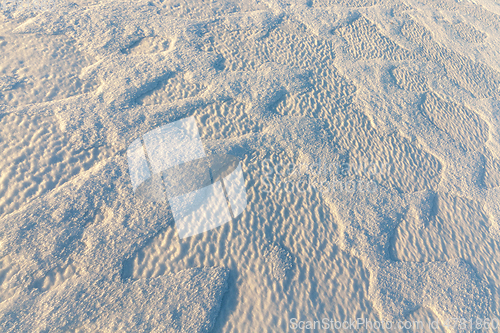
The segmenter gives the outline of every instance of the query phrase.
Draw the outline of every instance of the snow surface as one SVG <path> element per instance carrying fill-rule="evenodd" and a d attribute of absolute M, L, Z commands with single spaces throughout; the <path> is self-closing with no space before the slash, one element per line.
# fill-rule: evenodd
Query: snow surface
<path fill-rule="evenodd" d="M 411 2 L 382 0 L 242 1 L 123 1 L 57 1 L 49 10 L 3 8 L 0 23 L 0 143 L 2 155 L 0 177 L 0 322 L 7 331 L 211 331 L 265 332 L 290 331 L 290 320 L 352 319 L 440 321 L 440 330 L 459 331 L 443 325 L 452 318 L 496 318 L 500 316 L 500 199 L 500 6 L 494 1 L 423 0 Z M 149 131 L 187 117 L 195 117 L 207 155 L 230 154 L 241 157 L 249 204 L 239 218 L 205 233 L 181 240 L 169 204 L 143 200 L 135 194 L 127 166 L 127 147 Z M 371 180 L 377 183 L 376 191 L 349 190 L 347 185 Z M 321 167 L 346 165 L 350 168 L 336 178 Z M 310 168 L 303 172 L 286 173 L 290 164 Z M 332 190 L 340 183 L 344 190 Z"/>

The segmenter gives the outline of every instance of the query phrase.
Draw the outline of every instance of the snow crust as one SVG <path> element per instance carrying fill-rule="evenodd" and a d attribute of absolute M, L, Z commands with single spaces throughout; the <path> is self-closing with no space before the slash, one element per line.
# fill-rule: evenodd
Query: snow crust
<path fill-rule="evenodd" d="M 97 89 L 64 99 L 18 106 L 3 106 L 2 113 L 25 118 L 43 117 L 57 123 L 74 149 L 109 148 L 113 155 L 55 189 L 24 204 L 22 208 L 0 218 L 0 258 L 12 263 L 0 287 L 0 323 L 10 331 L 63 331 L 81 326 L 88 330 L 208 332 L 215 326 L 226 288 L 237 294 L 226 269 L 214 267 L 190 268 L 152 278 L 132 280 L 123 279 L 124 262 L 132 260 L 162 234 L 172 232 L 173 216 L 169 206 L 161 202 L 147 202 L 134 196 L 124 150 L 145 133 L 157 127 L 216 108 L 225 102 L 243 105 L 238 114 L 222 122 L 228 128 L 242 131 L 232 136 L 214 126 L 219 135 L 202 135 L 206 151 L 212 154 L 230 153 L 245 159 L 251 154 L 286 154 L 307 165 L 321 160 L 330 166 L 343 158 L 352 160 L 390 155 L 391 161 L 419 165 L 418 156 L 431 156 L 439 166 L 435 183 L 410 189 L 382 184 L 373 192 L 332 191 L 323 175 L 312 175 L 308 180 L 325 206 L 331 210 L 332 218 L 315 219 L 314 231 L 335 223 L 338 229 L 311 235 L 334 255 L 334 248 L 359 261 L 368 274 L 368 297 L 379 317 L 389 320 L 404 319 L 423 306 L 444 322 L 450 318 L 486 318 L 499 315 L 499 290 L 492 277 L 457 255 L 441 261 L 415 262 L 397 260 L 391 252 L 392 243 L 403 218 L 411 221 L 424 230 L 432 219 L 436 197 L 451 196 L 478 202 L 487 217 L 487 238 L 494 244 L 500 240 L 500 184 L 486 183 L 485 169 L 500 158 L 500 10 L 494 2 L 419 1 L 412 4 L 398 1 L 301 1 L 267 0 L 247 3 L 253 10 L 210 14 L 197 19 L 172 5 L 148 1 L 105 1 L 93 4 L 63 4 L 24 20 L 12 31 L 17 34 L 64 35 L 75 41 L 77 47 L 95 60 L 80 72 L 80 80 L 97 83 Z M 200 86 L 200 93 L 154 105 L 140 103 L 167 81 Z M 272 265 L 272 283 L 283 283 L 293 274 L 291 254 L 276 246 L 258 264 Z M 209 249 L 212 235 L 232 253 L 240 255 L 251 247 L 246 240 L 237 239 L 238 248 L 223 242 L 223 229 L 202 239 Z M 262 232 L 253 222 L 259 219 L 244 211 L 239 221 L 248 240 Z M 77 266 L 76 272 L 57 285 L 43 289 L 48 275 Z M 18 76 L 0 76 L 0 94 L 17 89 Z M 335 104 L 320 108 L 333 94 L 317 90 L 330 84 L 341 88 Z M 162 38 L 161 48 L 151 52 L 140 51 L 146 38 Z M 230 327 L 252 328 L 224 312 Z M 279 39 L 281 57 L 273 57 L 271 41 Z M 282 196 L 261 212 L 276 209 L 286 201 Z M 261 198 L 253 179 L 248 181 L 254 200 Z M 302 217 L 282 215 L 281 223 L 302 221 Z M 241 119 L 256 126 L 251 130 L 238 128 Z M 210 256 L 194 244 L 196 258 Z M 293 240 L 304 243 L 306 231 L 301 230 Z M 301 249 L 288 246 L 295 259 Z M 284 328 L 283 317 L 272 324 Z M 225 38 L 241 45 L 224 44 Z M 290 308 L 282 303 L 276 312 Z M 197 7 L 194 2 L 182 8 Z"/>

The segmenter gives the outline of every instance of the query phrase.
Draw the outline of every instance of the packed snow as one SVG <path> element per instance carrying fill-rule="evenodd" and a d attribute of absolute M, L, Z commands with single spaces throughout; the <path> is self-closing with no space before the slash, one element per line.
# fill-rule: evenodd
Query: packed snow
<path fill-rule="evenodd" d="M 170 332 L 286 332 L 298 329 L 294 324 L 312 325 L 323 320 L 387 322 L 424 322 L 426 331 L 475 331 L 471 324 L 500 321 L 500 123 L 500 6 L 496 1 L 304 0 L 193 1 L 189 0 L 117 1 L 103 0 L 47 1 L 47 6 L 0 0 L 0 326 L 7 332 L 165 331 Z M 186 238 L 176 229 L 172 203 L 134 193 L 139 185 L 130 168 L 130 147 L 137 147 L 160 127 L 185 118 L 196 123 L 206 156 L 216 162 L 224 153 L 238 157 L 245 182 L 247 207 L 233 219 Z M 173 155 L 179 147 L 173 141 L 162 143 Z M 202 174 L 203 170 L 187 166 L 183 173 Z M 235 189 L 219 187 L 222 194 Z M 358 331 L 373 331 L 363 324 Z"/>

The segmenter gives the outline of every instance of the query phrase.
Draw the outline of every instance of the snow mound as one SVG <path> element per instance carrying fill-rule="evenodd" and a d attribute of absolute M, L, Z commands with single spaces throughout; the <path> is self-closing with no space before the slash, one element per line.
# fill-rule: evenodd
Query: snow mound
<path fill-rule="evenodd" d="M 459 258 L 447 262 L 419 263 L 385 262 L 372 271 L 370 279 L 370 294 L 376 306 L 384 318 L 390 320 L 399 319 L 422 306 L 434 311 L 443 323 L 454 318 L 487 318 L 490 312 L 490 296 L 487 290 L 471 267 Z M 450 331 L 459 332 L 458 327 Z"/>
<path fill-rule="evenodd" d="M 80 276 L 67 281 L 57 288 L 43 293 L 32 293 L 28 295 L 18 296 L 3 303 L 0 315 L 4 332 L 63 332 L 80 328 L 87 331 L 130 332 L 160 331 L 165 332 L 210 332 L 219 313 L 222 299 L 227 287 L 228 271 L 221 268 L 194 268 L 152 279 L 144 279 L 126 283 L 106 280 L 101 277 L 90 275 Z"/>

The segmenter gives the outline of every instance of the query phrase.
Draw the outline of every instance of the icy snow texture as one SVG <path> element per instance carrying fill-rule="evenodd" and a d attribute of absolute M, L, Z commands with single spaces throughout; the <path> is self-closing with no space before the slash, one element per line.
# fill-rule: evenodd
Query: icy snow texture
<path fill-rule="evenodd" d="M 337 161 L 338 155 L 349 156 L 343 140 L 353 140 L 353 150 L 361 148 L 355 137 L 333 139 L 328 130 L 340 132 L 352 124 L 347 122 L 330 127 L 329 119 L 278 114 L 274 105 L 286 96 L 299 99 L 308 87 L 308 77 L 319 74 L 307 72 L 315 64 L 309 59 L 302 65 L 300 55 L 311 51 L 303 49 L 274 61 L 249 65 L 247 70 L 229 70 L 214 52 L 206 51 L 202 37 L 209 28 L 240 32 L 248 29 L 255 40 L 263 39 L 271 32 L 293 21 L 301 23 L 318 38 L 312 43 L 325 62 L 356 87 L 354 105 L 365 112 L 376 130 L 392 140 L 394 132 L 410 141 L 405 147 L 415 146 L 410 154 L 433 156 L 443 167 L 438 185 L 430 190 L 408 191 L 381 185 L 376 193 L 322 192 L 326 204 L 331 205 L 339 231 L 335 243 L 344 251 L 360 259 L 370 273 L 370 298 L 381 316 L 387 318 L 401 318 L 421 306 L 429 308 L 444 321 L 450 317 L 483 318 L 490 315 L 491 298 L 481 279 L 470 265 L 459 259 L 427 263 L 396 262 L 389 253 L 390 240 L 399 224 L 401 216 L 411 216 L 423 228 L 431 214 L 433 197 L 447 194 L 479 201 L 489 216 L 491 235 L 500 235 L 500 213 L 499 188 L 485 186 L 483 179 L 485 160 L 500 156 L 499 69 L 498 15 L 478 5 L 441 1 L 436 5 L 443 9 L 436 15 L 435 3 L 424 1 L 414 4 L 392 4 L 385 1 L 362 1 L 352 4 L 345 1 L 265 1 L 271 10 L 232 14 L 206 20 L 169 16 L 153 3 L 110 2 L 83 10 L 76 5 L 45 13 L 19 26 L 16 31 L 26 33 L 63 33 L 77 40 L 80 47 L 99 60 L 82 72 L 82 78 L 101 82 L 99 88 L 94 92 L 59 101 L 7 109 L 11 112 L 30 115 L 55 115 L 75 146 L 111 145 L 121 149 L 152 127 L 191 115 L 195 109 L 228 99 L 241 103 L 245 112 L 264 129 L 231 138 L 207 140 L 206 147 L 213 152 L 282 151 L 298 155 L 301 161 Z M 108 253 L 96 245 L 109 231 L 101 223 L 89 224 L 85 230 L 69 226 L 89 217 L 78 211 L 66 215 L 69 206 L 89 198 L 92 208 L 94 195 L 106 197 L 106 182 L 97 182 L 94 187 L 84 188 L 69 184 L 65 187 L 70 198 L 52 213 L 44 212 L 54 194 L 29 204 L 20 211 L 6 217 L 6 238 L 15 253 L 27 257 L 14 277 L 1 285 L 9 290 L 22 290 L 25 285 L 38 285 L 36 279 L 69 260 L 96 274 L 105 269 L 94 259 L 107 260 L 117 269 L 120 261 L 142 246 L 122 244 L 121 239 L 132 239 L 137 231 L 150 236 L 166 225 L 152 217 L 157 226 L 134 226 L 130 232 L 117 228 L 118 242 Z M 171 102 L 167 105 L 139 106 L 136 101 L 168 78 L 180 76 L 205 88 L 197 96 Z M 72 237 L 41 227 L 48 235 L 32 235 L 29 228 L 19 229 L 15 218 L 35 219 L 38 213 L 55 221 L 54 230 L 66 230 L 87 241 L 88 250 L 66 254 L 65 249 L 72 249 Z M 173 42 L 163 52 L 148 54 L 129 52 L 143 37 L 167 37 Z M 112 216 L 131 215 L 141 221 L 152 212 L 133 212 L 118 199 L 110 201 Z M 30 245 L 30 237 L 50 240 L 53 247 L 30 252 L 19 244 Z M 312 179 L 314 185 L 320 189 L 324 179 Z M 301 104 L 311 108 L 317 101 Z"/>
<path fill-rule="evenodd" d="M 13 89 L 20 81 L 16 76 L 0 76 L 0 92 L 3 91 L 5 91 Z"/>
<path fill-rule="evenodd" d="M 84 7 L 74 3 L 68 3 L 54 10 L 46 11 L 34 18 L 27 21 L 17 28 L 15 32 L 24 33 L 43 33 L 58 34 L 63 33 L 78 40 L 80 47 L 85 49 L 98 59 L 115 54 L 132 45 L 142 38 L 149 36 L 175 36 L 181 39 L 187 35 L 195 33 L 202 26 L 204 22 L 161 15 L 161 11 L 156 6 L 145 1 L 134 2 L 122 1 L 113 1 L 96 6 Z"/>
<path fill-rule="evenodd" d="M 230 98 L 246 103 L 249 114 L 256 118 L 268 118 L 269 107 L 287 93 L 296 93 L 302 91 L 306 86 L 304 73 L 295 69 L 272 63 L 262 65 L 257 71 L 227 73 L 217 70 L 219 63 L 218 57 L 211 53 L 201 51 L 190 45 L 184 46 L 194 38 L 189 33 L 194 27 L 175 24 L 175 20 L 165 25 L 175 26 L 179 31 L 160 31 L 155 30 L 155 34 L 170 36 L 175 33 L 176 44 L 170 51 L 151 54 L 124 54 L 118 51 L 128 46 L 131 40 L 136 41 L 145 36 L 139 34 L 126 40 L 114 39 L 114 35 L 96 36 L 99 32 L 108 31 L 100 29 L 99 25 L 101 21 L 88 19 L 84 26 L 73 29 L 62 30 L 78 40 L 85 41 L 85 49 L 89 48 L 96 52 L 96 58 L 105 50 L 110 53 L 98 62 L 82 70 L 81 78 L 85 80 L 98 80 L 101 84 L 95 92 L 64 100 L 23 107 L 10 111 L 18 113 L 55 115 L 59 118 L 62 130 L 70 134 L 70 141 L 75 145 L 91 146 L 97 143 L 117 145 L 121 148 L 133 138 L 160 120 L 177 119 L 191 114 L 192 110 L 217 100 Z M 198 97 L 175 101 L 170 105 L 138 107 L 134 105 L 137 99 L 153 89 L 162 81 L 177 75 L 184 75 L 189 81 L 204 84 L 209 87 Z M 119 3 L 99 6 L 98 12 L 103 13 L 108 11 L 114 25 L 128 28 L 129 20 L 140 23 L 142 12 Z M 259 26 L 259 21 L 268 22 L 273 14 L 252 13 L 243 22 L 238 15 L 227 16 L 223 21 L 225 26 L 236 20 L 238 28 L 244 28 L 245 24 Z M 20 26 L 16 31 L 21 32 L 37 32 L 56 33 L 61 30 L 52 27 L 53 23 L 42 24 L 43 21 L 33 20 Z M 58 22 L 56 17 L 64 17 L 64 12 L 47 12 L 42 15 L 50 22 Z M 87 43 L 90 35 L 92 41 L 108 41 L 115 46 Z M 123 8 L 127 13 L 126 17 L 114 16 Z M 83 15 L 81 9 L 72 9 L 71 15 Z M 142 5 L 149 9 L 151 5 Z"/>
<path fill-rule="evenodd" d="M 109 329 L 119 331 L 121 327 L 144 329 L 148 327 L 163 327 L 171 331 L 204 332 L 210 329 L 217 315 L 225 288 L 227 275 L 223 269 L 213 268 L 196 269 L 153 280 L 123 283 L 121 279 L 122 263 L 144 245 L 147 240 L 172 223 L 171 214 L 164 205 L 156 205 L 135 200 L 129 181 L 128 170 L 125 159 L 120 156 L 99 164 L 86 173 L 65 184 L 47 195 L 33 201 L 17 212 L 6 216 L 0 222 L 1 247 L 0 256 L 24 259 L 15 262 L 15 273 L 9 280 L 2 283 L 2 291 L 13 296 L 5 300 L 0 311 L 0 320 L 9 331 L 49 330 L 59 331 L 94 322 L 96 318 L 103 316 L 109 318 L 93 325 L 110 325 Z M 39 282 L 52 270 L 64 266 L 69 262 L 76 262 L 82 270 L 57 288 L 46 293 L 39 292 Z M 152 302 L 137 314 L 130 305 L 134 303 L 138 311 L 142 306 L 136 302 L 142 293 L 144 302 Z M 44 310 L 48 307 L 53 309 L 48 313 Z M 27 312 L 20 316 L 20 311 Z"/>
<path fill-rule="evenodd" d="M 142 332 L 151 331 L 172 332 L 210 332 L 220 309 L 221 298 L 226 289 L 227 271 L 221 268 L 194 268 L 152 279 L 148 279 L 127 283 L 105 280 L 95 275 L 84 275 L 71 279 L 56 289 L 40 294 L 36 292 L 24 297 L 9 299 L 4 306 L 8 309 L 1 314 L 4 332 L 63 332 L 83 326 L 90 331 L 123 332 Z M 57 309 L 47 313 L 46 308 Z"/>

